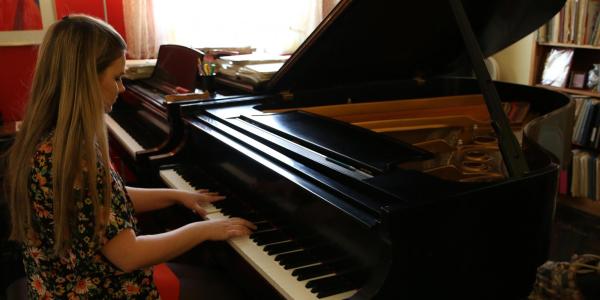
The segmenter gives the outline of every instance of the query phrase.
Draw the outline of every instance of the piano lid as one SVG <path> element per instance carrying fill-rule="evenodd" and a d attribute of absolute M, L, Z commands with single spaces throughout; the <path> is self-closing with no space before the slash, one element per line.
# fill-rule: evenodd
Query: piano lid
<path fill-rule="evenodd" d="M 352 85 L 359 83 L 432 77 L 457 71 L 455 66 L 467 64 L 465 46 L 448 0 L 409 1 L 362 0 L 342 0 L 273 77 L 265 88 L 270 91 L 293 91 Z M 462 0 L 464 6 L 484 56 L 489 56 L 512 44 L 537 29 L 557 13 L 564 4 L 564 0 Z"/>

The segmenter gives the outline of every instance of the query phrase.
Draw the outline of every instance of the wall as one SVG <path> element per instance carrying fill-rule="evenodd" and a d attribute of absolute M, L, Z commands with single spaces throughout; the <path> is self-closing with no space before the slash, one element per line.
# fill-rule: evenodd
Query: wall
<path fill-rule="evenodd" d="M 37 46 L 34 45 L 30 46 L 8 46 L 0 47 L 0 114 L 4 120 L 20 120 L 22 116 L 28 93 L 28 89 L 30 85 L 37 55 Z M 84 13 L 104 19 L 104 6 L 102 0 L 55 0 L 57 18 L 61 18 L 65 15 L 73 13 Z M 122 0 L 105 0 L 107 9 L 107 18 L 109 23 L 120 33 L 124 36 L 124 24 Z"/>
<path fill-rule="evenodd" d="M 499 81 L 503 81 L 522 84 L 529 84 L 531 68 L 534 39 L 535 34 L 533 33 L 524 38 L 493 56 L 497 60 L 500 70 Z"/>

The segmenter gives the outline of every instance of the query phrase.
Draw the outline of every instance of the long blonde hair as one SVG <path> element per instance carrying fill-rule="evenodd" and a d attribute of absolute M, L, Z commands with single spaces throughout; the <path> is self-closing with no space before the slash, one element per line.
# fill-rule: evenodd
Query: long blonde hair
<path fill-rule="evenodd" d="M 51 25 L 40 46 L 29 98 L 22 125 L 8 154 L 7 177 L 7 195 L 11 219 L 11 240 L 25 241 L 27 232 L 31 228 L 32 216 L 29 189 L 33 155 L 42 139 L 54 130 L 51 174 L 52 178 L 54 228 L 54 250 L 57 254 L 70 246 L 70 238 L 77 215 L 76 201 L 85 195 L 77 196 L 74 190 L 76 184 L 88 190 L 91 195 L 94 210 L 95 238 L 99 236 L 109 217 L 111 194 L 111 177 L 109 171 L 108 141 L 104 119 L 104 110 L 99 75 L 114 61 L 123 55 L 126 45 L 121 36 L 109 25 L 93 17 L 82 15 L 71 15 Z M 103 176 L 103 190 L 97 190 L 97 176 Z M 97 163 L 102 164 L 107 172 L 98 173 Z"/>

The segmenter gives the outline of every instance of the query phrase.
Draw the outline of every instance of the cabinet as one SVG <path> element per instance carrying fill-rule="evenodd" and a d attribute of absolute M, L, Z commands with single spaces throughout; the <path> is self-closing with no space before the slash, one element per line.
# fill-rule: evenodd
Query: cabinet
<path fill-rule="evenodd" d="M 596 140 L 600 139 L 600 87 L 588 85 L 588 76 L 595 64 L 600 64 L 600 0 L 567 0 L 561 12 L 537 31 L 537 37 L 534 41 L 530 79 L 530 84 L 562 92 L 570 95 L 579 106 L 576 113 L 573 141 L 574 158 L 571 164 L 567 166 L 563 179 L 567 182 L 560 198 L 560 203 L 579 209 L 593 215 L 600 217 L 600 150 L 599 144 Z M 571 53 L 567 72 L 563 67 L 556 68 L 565 74 L 565 80 L 562 85 L 558 84 L 554 85 L 542 84 L 545 71 L 548 71 L 549 56 L 558 53 Z M 589 153 L 583 162 L 581 152 Z"/>

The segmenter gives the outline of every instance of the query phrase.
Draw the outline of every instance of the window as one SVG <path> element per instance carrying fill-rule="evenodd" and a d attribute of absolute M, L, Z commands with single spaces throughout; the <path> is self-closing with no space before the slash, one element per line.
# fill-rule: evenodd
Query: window
<path fill-rule="evenodd" d="M 124 6 L 129 55 L 136 59 L 155 55 L 159 44 L 171 43 L 194 47 L 241 47 L 250 46 L 257 49 L 257 52 L 280 53 L 291 53 L 304 41 L 338 0 L 216 0 L 124 0 Z"/>

